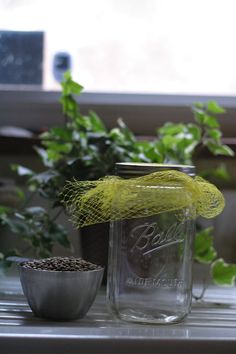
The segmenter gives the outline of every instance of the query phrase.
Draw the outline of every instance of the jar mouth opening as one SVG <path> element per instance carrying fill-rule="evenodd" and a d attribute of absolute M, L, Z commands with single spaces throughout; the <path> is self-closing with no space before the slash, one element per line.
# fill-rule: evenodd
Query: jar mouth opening
<path fill-rule="evenodd" d="M 195 166 L 191 165 L 175 164 L 168 164 L 150 163 L 146 163 L 126 162 L 117 162 L 115 168 L 115 173 L 120 176 L 128 178 L 134 176 L 140 176 L 155 172 L 161 171 L 172 170 L 176 170 L 185 173 L 190 176 L 194 177 L 196 173 L 196 169 Z"/>

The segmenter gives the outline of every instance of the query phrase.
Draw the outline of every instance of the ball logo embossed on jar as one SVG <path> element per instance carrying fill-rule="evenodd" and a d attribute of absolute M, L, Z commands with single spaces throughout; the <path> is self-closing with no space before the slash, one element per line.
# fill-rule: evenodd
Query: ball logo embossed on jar
<path fill-rule="evenodd" d="M 161 228 L 156 221 L 152 222 L 146 222 L 142 224 L 134 225 L 130 230 L 127 242 L 128 254 L 128 262 L 130 267 L 135 274 L 141 277 L 156 277 L 161 274 L 165 270 L 168 258 L 173 257 L 173 253 L 178 252 L 180 244 L 182 244 L 184 240 L 184 232 L 183 234 L 184 222 L 177 222 L 165 229 Z"/>

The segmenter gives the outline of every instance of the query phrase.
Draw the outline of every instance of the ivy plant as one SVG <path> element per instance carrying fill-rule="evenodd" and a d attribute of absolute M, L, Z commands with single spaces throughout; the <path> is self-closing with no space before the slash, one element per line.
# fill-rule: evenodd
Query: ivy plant
<path fill-rule="evenodd" d="M 225 262 L 223 258 L 219 258 L 216 250 L 214 244 L 213 227 L 209 227 L 198 232 L 195 237 L 194 244 L 194 257 L 195 261 L 206 265 L 210 265 L 210 275 L 213 281 L 216 285 L 223 286 L 233 286 L 235 281 L 236 275 L 236 264 L 229 264 Z M 203 288 L 202 293 L 198 296 L 193 296 L 198 300 L 202 299 L 206 289 L 207 289 L 208 284 L 203 281 Z"/>
<path fill-rule="evenodd" d="M 66 73 L 61 84 L 61 94 L 60 101 L 65 120 L 63 126 L 54 126 L 39 136 L 39 143 L 35 150 L 42 163 L 44 169 L 40 174 L 20 165 L 13 165 L 12 169 L 25 179 L 28 190 L 26 196 L 22 193 L 20 207 L 12 208 L 0 207 L 0 225 L 7 228 L 23 240 L 35 253 L 39 257 L 46 257 L 51 255 L 54 244 L 58 243 L 65 247 L 70 247 L 65 228 L 58 223 L 58 217 L 63 210 L 59 196 L 65 181 L 74 178 L 82 180 L 94 180 L 113 173 L 115 163 L 120 161 L 194 164 L 202 149 L 208 149 L 212 155 L 230 156 L 234 155 L 233 151 L 222 142 L 222 134 L 218 116 L 226 112 L 216 101 L 210 101 L 206 103 L 195 103 L 192 108 L 193 122 L 189 123 L 177 123 L 167 122 L 157 130 L 157 136 L 151 140 L 138 140 L 122 119 L 118 119 L 117 126 L 110 130 L 106 128 L 98 115 L 90 110 L 86 115 L 82 114 L 76 98 L 81 94 L 83 87 L 72 79 L 70 73 Z M 211 272 L 213 280 L 217 285 L 231 285 L 236 275 L 236 266 L 226 264 L 223 259 L 219 258 L 213 244 L 212 227 L 198 232 L 195 239 L 195 261 L 211 265 Z M 217 177 L 227 180 L 229 175 L 224 165 L 220 165 L 216 170 L 200 171 L 205 178 Z M 37 193 L 48 202 L 48 209 L 32 205 L 32 197 Z M 18 254 L 19 250 L 9 250 L 8 254 Z M 0 259 L 4 259 L 4 255 L 0 254 Z"/>
<path fill-rule="evenodd" d="M 210 101 L 206 103 L 195 103 L 192 108 L 194 119 L 194 123 L 174 123 L 168 122 L 162 127 L 158 129 L 158 139 L 152 143 L 152 148 L 146 146 L 149 154 L 151 150 L 151 156 L 153 159 L 157 150 L 155 162 L 194 164 L 202 149 L 208 149 L 212 155 L 218 155 L 232 157 L 234 153 L 231 148 L 222 142 L 222 133 L 219 122 L 218 116 L 226 112 L 216 101 Z M 210 265 L 211 276 L 214 283 L 218 285 L 232 285 L 236 276 L 236 265 L 232 264 L 227 264 L 222 258 L 218 258 L 216 250 L 214 246 L 213 228 L 206 228 L 197 232 L 194 244 L 194 258 L 196 262 Z M 205 178 L 211 179 L 212 178 L 216 179 L 229 180 L 230 176 L 224 164 L 220 164 L 215 170 L 208 169 L 199 173 Z"/>
<path fill-rule="evenodd" d="M 67 235 L 67 231 L 63 225 L 58 224 L 58 216 L 64 211 L 60 202 L 59 193 L 67 180 L 74 178 L 93 180 L 112 173 L 116 161 L 129 161 L 138 159 L 138 149 L 135 145 L 136 140 L 132 132 L 128 129 L 123 121 L 119 119 L 116 127 L 108 131 L 101 120 L 95 112 L 89 111 L 87 115 L 82 115 L 75 97 L 81 93 L 83 87 L 74 81 L 69 73 L 66 73 L 62 85 L 62 90 L 60 100 L 65 119 L 64 125 L 53 127 L 39 136 L 39 144 L 34 149 L 43 166 L 43 171 L 39 173 L 20 165 L 14 164 L 10 167 L 25 180 L 28 191 L 24 193 L 18 189 L 20 202 L 17 208 L 8 208 L 0 205 L 0 227 L 9 229 L 9 231 L 25 242 L 25 252 L 32 250 L 36 257 L 46 257 L 50 256 L 56 243 L 68 248 L 71 247 Z M 47 200 L 48 205 L 46 209 L 41 206 L 32 204 L 36 194 Z M 10 254 L 21 254 L 15 247 L 4 255 L 0 253 L 0 259 L 4 265 L 8 264 L 3 260 Z"/>

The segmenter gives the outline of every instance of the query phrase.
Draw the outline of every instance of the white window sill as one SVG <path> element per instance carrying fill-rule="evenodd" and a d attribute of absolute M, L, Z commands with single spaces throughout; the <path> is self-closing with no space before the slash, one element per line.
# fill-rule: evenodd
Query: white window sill
<path fill-rule="evenodd" d="M 49 354 L 53 352 L 59 354 L 73 354 L 77 353 L 90 354 L 106 354 L 111 353 L 134 354 L 173 354 L 177 353 L 186 354 L 199 354 L 199 352 L 210 354 L 221 354 L 225 352 L 232 354 L 236 352 L 236 307 L 235 288 L 218 288 L 211 286 L 206 294 L 204 303 L 193 303 L 192 312 L 185 321 L 180 324 L 161 326 L 130 324 L 114 320 L 107 312 L 105 305 L 105 297 L 104 290 L 100 292 L 93 306 L 84 319 L 71 322 L 61 322 L 45 321 L 34 317 L 27 304 L 24 297 L 18 291 L 18 295 L 0 295 L 0 343 L 1 353 L 8 354 L 18 353 L 27 354 Z M 11 289 L 15 292 L 19 283 L 12 282 Z M 4 288 L 3 281 L 0 289 Z"/>

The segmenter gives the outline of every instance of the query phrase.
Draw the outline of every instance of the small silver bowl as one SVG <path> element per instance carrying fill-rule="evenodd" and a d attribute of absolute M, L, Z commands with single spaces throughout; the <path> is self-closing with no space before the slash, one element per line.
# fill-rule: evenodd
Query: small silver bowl
<path fill-rule="evenodd" d="M 56 320 L 74 320 L 84 317 L 93 303 L 102 280 L 104 270 L 102 267 L 95 270 L 81 271 L 59 271 L 41 270 L 26 268 L 23 263 L 19 265 L 20 280 L 24 294 L 34 314 L 38 317 Z"/>

